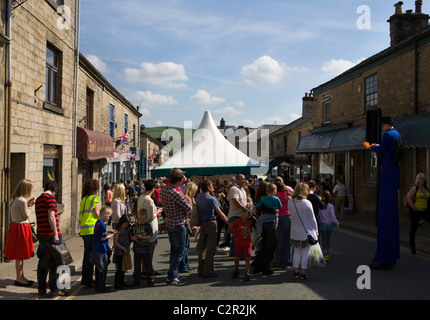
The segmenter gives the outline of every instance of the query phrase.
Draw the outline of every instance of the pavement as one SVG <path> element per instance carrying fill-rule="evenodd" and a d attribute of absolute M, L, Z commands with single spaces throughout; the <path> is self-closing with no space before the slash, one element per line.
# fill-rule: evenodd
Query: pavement
<path fill-rule="evenodd" d="M 37 283 L 28 288 L 14 286 L 14 282 L 16 278 L 15 269 L 15 261 L 0 263 L 0 300 L 38 300 L 37 287 Z M 354 215 L 346 211 L 344 218 L 340 223 L 342 228 L 361 234 L 375 238 L 377 232 L 375 215 Z M 74 290 L 74 286 L 80 286 L 79 282 L 82 264 L 83 252 L 84 251 L 82 239 L 76 235 L 63 236 L 63 240 L 69 249 L 74 260 L 69 266 L 71 270 L 72 278 L 72 290 Z M 425 223 L 417 229 L 416 242 L 417 255 L 421 256 L 430 257 L 430 225 Z M 409 250 L 409 218 L 406 213 L 400 213 L 400 246 Z M 36 281 L 37 278 L 36 273 L 38 260 L 36 256 L 24 262 L 24 274 L 27 279 Z M 36 242 L 35 247 L 35 254 L 38 246 Z M 167 238 L 162 241 L 168 241 Z"/>

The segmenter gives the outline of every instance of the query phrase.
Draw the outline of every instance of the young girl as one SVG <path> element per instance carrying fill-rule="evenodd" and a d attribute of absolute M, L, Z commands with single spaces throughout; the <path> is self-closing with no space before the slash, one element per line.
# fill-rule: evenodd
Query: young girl
<path fill-rule="evenodd" d="M 115 282 L 114 287 L 117 289 L 122 289 L 127 286 L 125 283 L 125 271 L 123 271 L 123 257 L 130 254 L 130 219 L 127 215 L 123 215 L 120 219 L 117 225 L 117 232 L 114 237 L 114 248 L 115 246 L 114 255 L 114 260 L 117 266 L 117 270 L 115 274 Z"/>
<path fill-rule="evenodd" d="M 319 211 L 319 230 L 321 234 L 322 242 L 321 240 L 322 250 L 326 261 L 330 260 L 329 259 L 330 239 L 331 234 L 333 230 L 333 226 L 339 227 L 339 223 L 336 217 L 334 207 L 331 201 L 331 195 L 329 191 L 325 190 L 321 195 L 321 199 L 324 204 L 324 208 Z"/>

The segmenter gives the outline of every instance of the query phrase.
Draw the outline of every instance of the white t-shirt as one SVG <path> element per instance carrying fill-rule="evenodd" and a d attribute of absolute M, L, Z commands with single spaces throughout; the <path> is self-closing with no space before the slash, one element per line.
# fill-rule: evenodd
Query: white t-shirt
<path fill-rule="evenodd" d="M 335 195 L 336 196 L 344 196 L 348 193 L 346 193 L 346 189 L 345 185 L 336 185 L 333 190 L 333 192 Z"/>
<path fill-rule="evenodd" d="M 139 210 L 144 209 L 147 211 L 147 217 L 146 222 L 147 222 L 151 225 L 152 229 L 153 235 L 150 240 L 150 242 L 154 242 L 157 240 L 158 234 L 158 219 L 156 213 L 157 209 L 152 198 L 148 195 L 141 195 L 138 200 L 137 208 L 137 212 L 139 212 Z"/>
<path fill-rule="evenodd" d="M 229 211 L 228 216 L 229 220 L 232 217 L 237 216 L 241 217 L 241 208 L 239 208 L 235 205 L 233 204 L 233 200 L 231 199 L 238 199 L 243 206 L 246 206 L 247 202 L 247 198 L 246 193 L 244 189 L 239 187 L 236 183 L 233 187 L 231 187 L 228 195 L 229 205 Z"/>

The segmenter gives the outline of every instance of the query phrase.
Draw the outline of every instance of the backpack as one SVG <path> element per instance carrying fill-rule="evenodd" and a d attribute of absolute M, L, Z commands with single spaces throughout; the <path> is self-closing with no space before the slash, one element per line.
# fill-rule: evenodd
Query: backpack
<path fill-rule="evenodd" d="M 409 192 L 404 196 L 403 203 L 406 208 L 411 209 L 407 201 L 407 196 Z M 418 190 L 418 186 L 416 185 L 415 187 L 415 191 L 414 196 L 413 194 L 411 201 L 412 199 L 412 203 L 415 203 L 416 195 L 416 194 Z"/>
<path fill-rule="evenodd" d="M 394 149 L 393 154 L 393 159 L 398 162 L 403 158 L 403 147 L 402 143 L 401 138 L 397 138 L 395 141 Z"/>

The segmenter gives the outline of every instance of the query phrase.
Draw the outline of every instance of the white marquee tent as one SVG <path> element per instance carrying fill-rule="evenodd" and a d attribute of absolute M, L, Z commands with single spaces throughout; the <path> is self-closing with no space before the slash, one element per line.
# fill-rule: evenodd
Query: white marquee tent
<path fill-rule="evenodd" d="M 247 175 L 262 175 L 266 174 L 268 170 L 268 166 L 250 158 L 230 143 L 224 136 L 217 127 L 209 111 L 206 111 L 199 127 L 192 138 L 185 142 L 184 146 L 170 158 L 161 166 L 151 171 L 151 177 L 169 177 L 171 169 L 178 168 L 186 172 L 186 176 L 203 176 L 228 175 L 241 173 Z"/>

